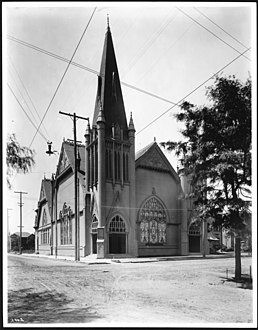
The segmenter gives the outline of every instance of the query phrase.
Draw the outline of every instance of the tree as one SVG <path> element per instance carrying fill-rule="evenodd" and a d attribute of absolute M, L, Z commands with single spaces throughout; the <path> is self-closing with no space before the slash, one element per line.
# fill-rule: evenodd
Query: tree
<path fill-rule="evenodd" d="M 35 163 L 34 159 L 35 153 L 35 151 L 25 146 L 21 146 L 17 140 L 16 139 L 15 134 L 9 134 L 7 140 L 6 154 L 7 174 L 7 184 L 9 189 L 11 189 L 11 186 L 10 179 L 13 173 L 13 172 L 20 173 L 28 173 L 31 169 L 32 167 Z"/>
<path fill-rule="evenodd" d="M 220 226 L 235 231 L 235 279 L 241 278 L 241 254 L 240 247 L 242 234 L 246 226 L 246 218 L 250 218 L 251 192 L 249 188 L 251 184 L 251 80 L 250 77 L 244 84 L 233 76 L 226 77 L 216 76 L 214 83 L 211 87 L 207 88 L 206 95 L 209 101 L 206 106 L 197 106 L 185 101 L 181 106 L 181 112 L 175 115 L 178 121 L 182 122 L 186 125 L 182 131 L 183 141 L 175 142 L 168 141 L 160 144 L 169 150 L 174 150 L 177 156 L 181 157 L 182 164 L 186 175 L 190 175 L 192 179 L 193 193 L 189 197 L 194 198 L 195 209 L 202 220 L 212 218 L 214 219 L 213 225 L 216 227 Z"/>

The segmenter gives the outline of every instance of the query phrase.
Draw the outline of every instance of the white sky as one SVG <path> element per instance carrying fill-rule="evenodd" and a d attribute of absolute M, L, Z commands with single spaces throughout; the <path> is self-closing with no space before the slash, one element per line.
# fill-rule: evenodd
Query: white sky
<path fill-rule="evenodd" d="M 8 35 L 70 60 L 95 7 L 97 8 L 73 61 L 88 68 L 99 71 L 107 23 L 107 14 L 109 15 L 110 25 L 121 81 L 176 103 L 185 97 L 192 91 L 248 48 L 253 48 L 245 54 L 249 59 L 256 58 L 255 30 L 256 8 L 254 3 L 224 3 L 185 3 L 159 2 L 155 4 L 135 2 L 130 3 L 86 2 L 34 2 L 24 3 L 4 2 L 3 7 L 3 57 L 4 79 L 3 137 L 4 141 L 8 133 L 14 133 L 21 145 L 31 146 L 36 152 L 36 164 L 31 173 L 14 175 L 12 181 L 13 189 L 9 191 L 5 189 L 5 171 L 3 175 L 4 196 L 3 219 L 9 214 L 9 226 L 11 233 L 19 230 L 20 212 L 18 204 L 20 196 L 13 191 L 23 191 L 29 193 L 23 196 L 23 231 L 33 232 L 35 213 L 40 192 L 41 181 L 45 175 L 48 179 L 55 172 L 59 154 L 48 156 L 46 139 L 53 142 L 53 149 L 59 152 L 63 138 L 73 138 L 72 121 L 69 117 L 60 115 L 59 111 L 69 112 L 92 119 L 97 87 L 97 75 L 71 65 L 44 120 L 40 130 L 47 139 L 38 134 L 32 143 L 36 130 L 31 123 L 7 86 L 7 82 L 32 121 L 38 126 L 47 109 L 66 67 L 67 63 L 22 45 L 6 37 Z M 141 131 L 150 122 L 174 105 L 139 92 L 122 85 L 122 89 L 128 122 L 132 111 L 136 132 L 136 151 L 142 148 L 156 138 L 157 142 L 180 139 L 180 126 L 172 115 L 180 109 L 176 106 L 147 128 Z M 244 82 L 253 71 L 252 62 L 242 56 L 224 70 L 225 75 L 233 74 Z M 185 99 L 200 106 L 206 102 L 205 87 L 211 84 L 211 80 Z M 83 142 L 86 121 L 81 120 L 77 122 L 77 139 Z M 217 38 L 177 9 L 177 6 L 215 34 Z M 197 11 L 195 7 L 239 41 L 238 42 L 225 33 Z M 177 161 L 173 154 L 166 154 L 172 165 L 176 170 Z M 223 39 L 229 46 L 218 39 Z M 35 107 L 31 103 L 27 91 Z"/>

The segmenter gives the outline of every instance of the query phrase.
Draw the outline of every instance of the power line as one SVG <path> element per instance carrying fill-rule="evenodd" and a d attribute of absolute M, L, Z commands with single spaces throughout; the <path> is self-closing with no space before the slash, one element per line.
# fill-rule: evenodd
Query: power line
<path fill-rule="evenodd" d="M 12 36 L 8 35 L 7 36 L 8 39 L 15 42 L 39 52 L 43 53 L 49 56 L 60 60 L 69 63 L 69 60 L 63 57 L 50 52 L 38 47 L 18 39 Z M 172 104 L 176 104 L 176 103 L 170 100 L 164 98 L 155 94 L 139 88 L 127 83 L 120 81 L 122 85 L 135 90 L 137 91 L 153 97 Z M 95 70 L 80 64 L 72 61 L 70 64 L 84 70 L 97 75 L 101 75 L 100 74 L 99 72 Z"/>
<path fill-rule="evenodd" d="M 231 61 L 229 63 L 219 70 L 217 72 L 207 79 L 193 90 L 185 96 L 173 106 L 168 109 L 160 115 L 157 117 L 144 127 L 138 132 L 137 131 L 136 135 L 140 133 L 156 121 L 164 115 L 169 111 L 175 107 L 176 105 L 179 106 L 182 101 L 186 98 L 192 94 L 206 83 L 220 72 L 230 65 L 235 61 L 242 56 L 244 56 L 245 53 L 251 49 L 251 47 L 250 47 Z"/>
<path fill-rule="evenodd" d="M 138 61 L 146 52 L 160 35 L 166 28 L 176 17 L 178 13 L 177 13 L 171 18 L 170 18 L 162 24 L 158 31 L 154 34 L 154 36 L 147 41 L 144 45 L 136 54 L 128 65 L 128 68 L 127 72 L 122 75 L 125 76 L 128 74 L 128 73 Z"/>
<path fill-rule="evenodd" d="M 11 72 L 11 76 L 12 76 L 17 89 L 19 92 L 23 100 L 27 107 L 35 122 L 35 124 L 33 121 L 19 101 L 17 95 L 16 96 L 14 92 L 11 88 L 9 84 L 8 86 L 15 98 L 17 102 L 20 106 L 29 120 L 35 128 L 37 131 L 37 121 L 27 102 L 24 98 L 14 78 Z M 45 140 L 47 140 L 47 138 L 45 136 L 41 131 L 40 133 Z"/>
<path fill-rule="evenodd" d="M 16 68 L 15 67 L 15 66 L 10 57 L 9 56 L 9 60 L 11 64 L 12 65 L 14 70 L 18 77 L 31 103 L 37 115 L 39 120 L 41 120 L 41 119 L 32 99 L 29 94 L 29 93 L 20 76 Z M 49 137 L 48 133 L 43 123 L 42 125 L 43 127 L 47 136 Z M 29 111 L 30 109 L 30 108 L 24 98 L 23 98 L 25 102 L 28 107 Z M 35 120 L 36 122 L 36 119 L 32 112 L 33 111 L 30 111 Z M 20 93 L 22 96 L 21 92 Z"/>
<path fill-rule="evenodd" d="M 37 120 L 34 115 L 29 106 L 20 89 L 18 86 L 18 85 L 11 71 L 10 70 L 9 68 L 10 74 L 13 79 L 15 85 L 17 89 L 20 94 L 21 97 L 23 101 L 26 105 L 29 111 L 33 118 L 33 119 L 36 123 L 37 125 Z"/>
<path fill-rule="evenodd" d="M 229 44 L 221 38 L 207 28 L 203 25 L 193 18 L 188 14 L 181 9 L 177 7 L 176 8 L 186 16 L 192 20 L 197 24 L 199 25 L 214 36 L 218 39 L 224 43 L 232 49 L 236 51 L 238 53 L 242 55 L 242 53 L 240 52 L 235 48 Z M 242 56 L 244 57 L 250 61 L 252 60 L 246 56 Z"/>
<path fill-rule="evenodd" d="M 98 7 L 95 7 L 91 16 L 87 24 L 79 41 L 72 56 L 70 61 L 69 62 L 67 67 L 64 72 L 60 81 L 48 106 L 37 130 L 31 142 L 29 147 L 31 147 L 32 144 L 35 138 L 42 123 L 45 118 L 46 115 L 49 110 L 49 109 L 62 82 L 70 66 L 73 59 L 85 33 L 90 23 L 95 12 L 97 8 Z"/>
<path fill-rule="evenodd" d="M 184 35 L 188 32 L 194 23 L 193 21 L 186 30 L 171 44 L 155 62 L 153 62 L 153 63 L 148 69 L 137 81 L 137 83 L 141 81 L 146 75 L 146 74 L 150 72 L 151 68 L 152 70 L 160 60 L 168 51 L 169 50 L 173 47 L 174 47 L 177 42 L 182 39 Z"/>
<path fill-rule="evenodd" d="M 206 15 L 201 11 L 198 8 L 194 7 L 194 9 L 207 19 L 216 26 L 229 36 L 236 41 L 246 49 L 249 47 L 246 46 L 233 36 L 229 33 L 216 23 L 212 20 Z"/>
<path fill-rule="evenodd" d="M 11 87 L 7 82 L 7 84 L 10 90 L 15 98 L 17 102 L 20 106 L 21 108 L 24 112 L 28 119 L 37 131 L 39 131 L 39 133 L 43 138 L 44 139 L 47 141 L 49 140 L 43 135 L 43 133 L 38 130 L 38 128 L 31 119 L 29 115 L 28 115 L 26 111 L 21 104 L 18 99 Z"/>

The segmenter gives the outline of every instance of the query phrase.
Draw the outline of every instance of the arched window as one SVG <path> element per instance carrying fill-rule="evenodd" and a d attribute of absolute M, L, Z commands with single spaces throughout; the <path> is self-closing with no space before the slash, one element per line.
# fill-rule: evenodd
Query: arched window
<path fill-rule="evenodd" d="M 117 215 L 117 216 L 112 219 L 109 226 L 109 232 L 112 233 L 119 233 L 123 232 L 124 233 L 126 232 L 126 228 L 125 223 L 123 219 Z"/>
<path fill-rule="evenodd" d="M 128 154 L 124 152 L 123 155 L 123 179 L 125 182 L 128 181 L 128 176 L 129 178 L 128 173 Z"/>
<path fill-rule="evenodd" d="M 47 223 L 47 216 L 45 208 L 43 211 L 43 217 L 42 226 L 46 225 Z"/>
<path fill-rule="evenodd" d="M 107 179 L 112 179 L 112 158 L 111 151 L 110 149 L 106 149 L 106 160 L 105 158 L 106 166 L 106 175 Z"/>
<path fill-rule="evenodd" d="M 162 245 L 166 243 L 166 230 L 167 222 L 165 209 L 157 198 L 153 197 L 146 202 L 143 206 L 140 211 L 139 219 L 140 223 L 140 242 L 147 245 Z"/>
<path fill-rule="evenodd" d="M 61 237 L 61 245 L 70 244 L 72 244 L 72 212 L 70 207 L 67 207 L 66 203 L 65 202 L 62 211 L 60 211 L 60 215 Z"/>

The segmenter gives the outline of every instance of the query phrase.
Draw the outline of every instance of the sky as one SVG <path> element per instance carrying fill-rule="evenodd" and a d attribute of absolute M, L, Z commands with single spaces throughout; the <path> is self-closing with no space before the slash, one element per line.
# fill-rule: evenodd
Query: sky
<path fill-rule="evenodd" d="M 50 2 L 3 2 L 2 20 L 3 24 L 3 94 L 4 98 L 3 115 L 3 147 L 8 134 L 15 134 L 20 144 L 35 150 L 35 165 L 29 174 L 14 174 L 11 179 L 12 189 L 8 190 L 5 184 L 5 165 L 3 169 L 3 187 L 4 191 L 3 216 L 11 233 L 18 231 L 20 222 L 19 191 L 26 192 L 23 196 L 22 216 L 23 220 L 23 231 L 34 232 L 35 211 L 40 194 L 41 182 L 44 177 L 49 178 L 55 172 L 63 139 L 73 139 L 73 121 L 67 116 L 60 115 L 59 111 L 75 113 L 79 116 L 88 117 L 92 120 L 97 88 L 97 72 L 99 72 L 108 17 L 113 40 L 122 88 L 127 119 L 129 121 L 131 111 L 136 129 L 136 151 L 144 147 L 155 139 L 159 143 L 165 141 L 177 141 L 183 138 L 179 131 L 184 127 L 176 121 L 174 116 L 180 109 L 175 104 L 185 100 L 197 105 L 207 104 L 206 88 L 213 83 L 212 76 L 221 70 L 224 76 L 234 75 L 244 83 L 249 76 L 254 77 L 254 61 L 250 60 L 256 57 L 255 30 L 256 9 L 255 4 L 244 2 L 210 2 L 206 3 L 184 2 L 159 2 L 155 3 L 143 2 Z M 87 121 L 77 120 L 77 140 L 84 142 L 84 135 Z M 173 154 L 163 151 L 176 170 L 177 160 Z M 52 143 L 55 154 L 50 156 L 46 155 L 47 141 Z M 73 62 L 79 64 L 67 66 L 74 53 Z M 68 69 L 58 89 L 57 88 L 66 69 Z M 246 50 L 245 56 L 238 56 Z"/>

